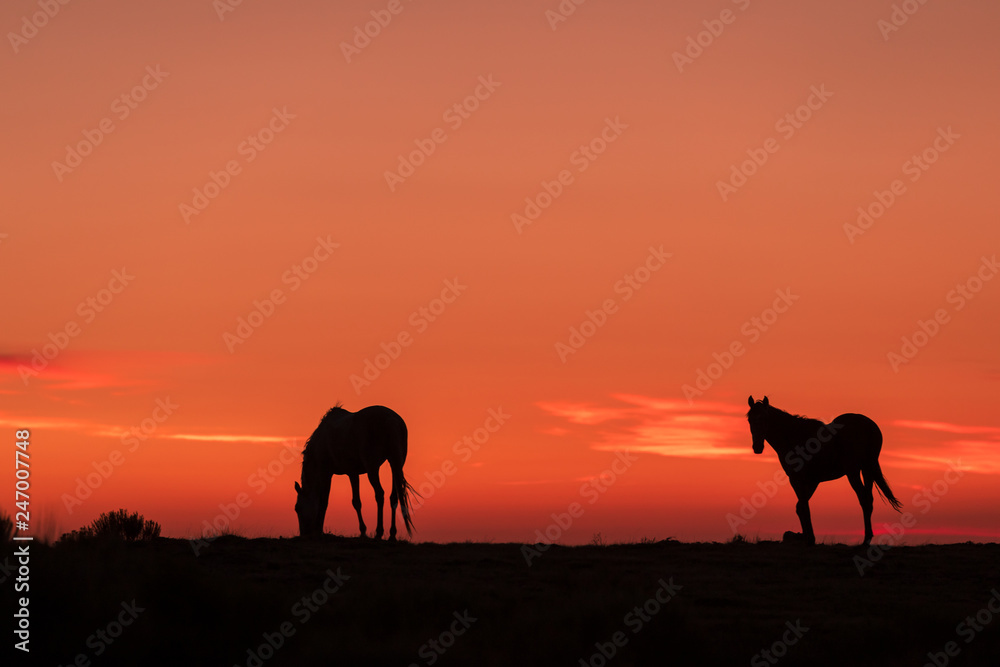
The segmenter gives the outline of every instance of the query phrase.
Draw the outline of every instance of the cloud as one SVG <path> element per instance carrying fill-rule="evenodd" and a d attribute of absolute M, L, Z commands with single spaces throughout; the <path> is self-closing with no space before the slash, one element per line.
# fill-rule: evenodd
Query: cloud
<path fill-rule="evenodd" d="M 173 439 L 197 441 L 210 442 L 224 442 L 228 443 L 237 442 L 243 442 L 263 444 L 278 443 L 289 443 L 290 446 L 295 444 L 298 438 L 283 436 L 277 436 L 234 434 L 171 434 L 160 436 L 166 439 Z"/>
<path fill-rule="evenodd" d="M 33 353 L 14 353 L 0 354 L 0 383 L 4 384 L 2 391 L 29 391 L 39 388 L 52 392 L 69 392 L 107 388 L 127 389 L 133 391 L 156 386 L 158 379 L 178 367 L 213 363 L 219 357 L 210 355 L 163 350 L 100 351 L 96 350 L 67 350 L 50 360 L 46 360 L 46 365 L 36 370 L 32 366 Z M 27 385 L 22 378 L 26 375 Z"/>
<path fill-rule="evenodd" d="M 979 473 L 1000 474 L 1000 427 L 956 424 L 945 422 L 918 420 L 895 420 L 891 424 L 913 432 L 912 438 L 906 440 L 912 446 L 902 452 L 897 448 L 888 453 L 894 464 L 904 467 L 943 469 L 959 460 L 963 469 Z"/>
<path fill-rule="evenodd" d="M 27 418 L 19 417 L 15 417 L 8 414 L 0 414 L 0 426 L 8 426 L 12 428 L 19 429 L 25 428 L 32 429 L 65 430 L 77 430 L 81 431 L 87 428 L 91 428 L 95 425 L 85 422 L 71 419 L 55 418 L 39 418 L 33 417 Z"/>
<path fill-rule="evenodd" d="M 906 428 L 925 430 L 942 432 L 954 434 L 991 434 L 1000 437 L 1000 427 L 984 426 L 974 426 L 960 425 L 943 422 L 907 420 L 896 420 L 891 423 Z"/>
<path fill-rule="evenodd" d="M 603 408 L 584 403 L 564 402 L 554 401 L 556 402 L 540 402 L 536 404 L 547 412 L 556 416 L 561 417 L 573 424 L 593 425 L 611 421 L 625 419 L 630 416 L 629 410 L 620 408 Z"/>
<path fill-rule="evenodd" d="M 685 400 L 664 399 L 631 394 L 616 394 L 609 397 L 616 403 L 603 405 L 586 402 L 551 401 L 536 404 L 551 415 L 565 419 L 568 423 L 586 427 L 602 427 L 591 435 L 593 449 L 603 451 L 616 451 L 625 450 L 676 457 L 695 458 L 752 458 L 748 428 L 742 408 L 723 403 L 704 402 L 691 405 Z"/>

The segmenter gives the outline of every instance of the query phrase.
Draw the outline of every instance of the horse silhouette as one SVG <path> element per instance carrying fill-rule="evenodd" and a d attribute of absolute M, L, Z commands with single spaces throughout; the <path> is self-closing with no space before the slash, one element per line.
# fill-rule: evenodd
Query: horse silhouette
<path fill-rule="evenodd" d="M 301 481 L 294 483 L 298 498 L 295 505 L 301 537 L 322 534 L 333 474 L 348 475 L 352 489 L 352 503 L 357 513 L 361 537 L 366 536 L 366 527 L 362 517 L 359 487 L 359 475 L 367 474 L 377 500 L 378 518 L 374 538 L 381 539 L 383 535 L 383 509 L 384 493 L 379 477 L 379 468 L 388 460 L 392 475 L 390 540 L 396 539 L 396 510 L 399 503 L 408 535 L 412 535 L 413 524 L 410 515 L 410 493 L 419 495 L 405 479 L 403 469 L 407 453 L 407 429 L 404 421 L 395 411 L 383 406 L 370 406 L 353 413 L 345 409 L 338 403 L 326 413 L 304 446 Z"/>
<path fill-rule="evenodd" d="M 897 512 L 903 505 L 893 494 L 881 470 L 878 459 L 882 444 L 882 434 L 875 422 L 864 415 L 848 413 L 838 416 L 829 425 L 817 420 L 790 414 L 770 405 L 767 396 L 757 402 L 750 396 L 747 416 L 751 430 L 753 451 L 757 454 L 763 453 L 765 439 L 775 451 L 797 497 L 796 512 L 800 520 L 803 539 L 809 544 L 816 544 L 808 504 L 819 483 L 846 476 L 857 496 L 864 514 L 865 534 L 864 544 L 868 545 L 873 537 L 871 518 L 873 507 L 873 485 L 877 486 L 880 494 Z"/>

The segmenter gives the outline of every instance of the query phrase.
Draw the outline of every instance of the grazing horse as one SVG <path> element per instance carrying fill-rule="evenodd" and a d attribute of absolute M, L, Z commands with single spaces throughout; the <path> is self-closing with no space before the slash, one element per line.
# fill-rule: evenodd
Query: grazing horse
<path fill-rule="evenodd" d="M 864 514 L 865 534 L 864 544 L 868 545 L 872 539 L 873 484 L 877 486 L 880 494 L 897 512 L 903 505 L 893 494 L 881 470 L 878 459 L 882 443 L 882 434 L 876 423 L 864 415 L 848 413 L 838 416 L 829 425 L 817 420 L 790 414 L 770 405 L 767 397 L 757 402 L 750 396 L 747 416 L 751 430 L 753 451 L 757 454 L 763 453 L 765 439 L 775 451 L 797 497 L 796 511 L 801 523 L 803 539 L 809 544 L 816 544 L 808 504 L 819 483 L 846 476 L 857 496 Z"/>
<path fill-rule="evenodd" d="M 322 535 L 333 474 L 348 475 L 352 489 L 352 503 L 357 513 L 361 537 L 367 534 L 362 516 L 359 488 L 359 476 L 366 473 L 374 491 L 377 503 L 378 519 L 374 538 L 381 539 L 383 535 L 383 507 L 384 493 L 379 477 L 379 469 L 385 461 L 389 462 L 392 475 L 390 540 L 396 539 L 396 510 L 399 503 L 408 535 L 412 535 L 411 504 L 410 492 L 419 496 L 404 478 L 403 467 L 407 453 L 407 428 L 402 418 L 391 409 L 381 406 L 370 406 L 353 413 L 345 409 L 339 403 L 325 414 L 319 425 L 307 441 L 303 453 L 301 484 L 295 483 L 297 498 L 295 506 L 301 536 Z"/>

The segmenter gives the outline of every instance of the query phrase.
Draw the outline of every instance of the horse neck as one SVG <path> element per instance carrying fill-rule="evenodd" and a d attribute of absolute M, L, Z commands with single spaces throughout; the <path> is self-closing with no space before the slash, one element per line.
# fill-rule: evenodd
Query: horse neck
<path fill-rule="evenodd" d="M 325 477 L 332 476 L 332 470 L 344 467 L 345 463 L 352 461 L 357 458 L 357 439 L 351 436 L 358 424 L 357 413 L 351 413 L 342 409 L 332 411 L 330 417 L 313 436 L 315 449 L 315 462 L 323 472 Z"/>
<path fill-rule="evenodd" d="M 312 476 L 309 481 L 317 481 L 331 477 L 342 448 L 347 441 L 342 435 L 346 419 L 354 415 L 341 408 L 334 408 L 329 411 L 307 442 L 303 463 L 303 478 L 308 474 Z M 305 467 L 308 461 L 309 468 Z"/>
<path fill-rule="evenodd" d="M 797 445 L 801 444 L 807 437 L 802 431 L 808 430 L 812 421 L 792 415 L 772 406 L 768 419 L 768 431 L 765 438 L 775 451 L 781 456 L 790 451 Z"/>
<path fill-rule="evenodd" d="M 317 506 L 317 513 L 316 520 L 321 533 L 328 505 L 332 478 L 332 473 L 328 474 L 323 468 L 322 460 L 314 456 L 303 459 L 302 473 L 301 475 L 303 488 L 308 489 L 309 493 L 314 495 Z"/>
<path fill-rule="evenodd" d="M 323 452 L 315 451 L 311 451 L 303 457 L 302 472 L 302 485 L 322 489 L 325 485 L 329 486 L 332 475 L 329 471 L 329 465 L 328 458 Z"/>

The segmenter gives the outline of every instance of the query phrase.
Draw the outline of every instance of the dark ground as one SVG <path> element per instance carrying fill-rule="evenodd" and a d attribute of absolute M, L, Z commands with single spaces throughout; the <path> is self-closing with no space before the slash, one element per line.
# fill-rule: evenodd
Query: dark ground
<path fill-rule="evenodd" d="M 860 577 L 854 558 L 866 554 L 860 547 L 822 545 L 812 548 L 782 543 L 686 544 L 669 541 L 645 544 L 551 548 L 527 566 L 520 544 L 397 544 L 328 536 L 320 540 L 219 538 L 196 557 L 186 540 L 160 539 L 152 543 L 32 544 L 31 570 L 32 661 L 15 664 L 70 665 L 81 653 L 93 665 L 527 665 L 675 665 L 924 665 L 935 652 L 941 667 L 947 642 L 955 642 L 958 654 L 946 664 L 1000 665 L 1000 614 L 981 613 L 981 632 L 959 623 L 983 610 L 1000 585 L 1000 544 L 971 544 L 891 548 Z M 343 586 L 312 611 L 297 602 L 319 589 L 339 569 Z M 144 610 L 108 644 L 94 634 L 99 629 L 115 634 L 114 622 L 132 600 Z M 266 647 L 260 662 L 247 651 L 255 651 L 285 623 L 290 632 L 272 656 Z M 0 583 L 8 642 L 12 626 L 13 576 Z M 645 618 L 634 613 L 661 589 L 661 581 L 681 587 L 667 604 L 649 602 Z M 475 620 L 461 636 L 443 636 L 465 612 Z M 797 641 L 769 660 L 762 653 L 784 636 Z M 595 643 L 610 653 L 615 632 L 622 646 L 605 662 Z M 433 639 L 443 647 L 443 655 L 427 643 Z M 788 630 L 799 623 L 801 639 Z"/>

